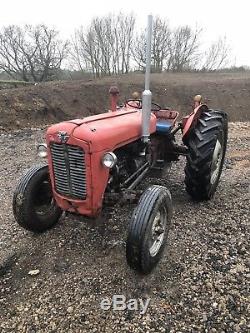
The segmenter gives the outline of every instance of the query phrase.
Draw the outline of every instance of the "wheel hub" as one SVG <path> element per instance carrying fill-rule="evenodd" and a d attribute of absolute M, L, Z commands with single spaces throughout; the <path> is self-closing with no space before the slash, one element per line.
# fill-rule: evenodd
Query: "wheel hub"
<path fill-rule="evenodd" d="M 151 235 L 151 244 L 152 244 L 149 249 L 150 254 L 152 257 L 156 256 L 160 249 L 164 239 L 166 227 L 166 216 L 165 212 L 159 211 L 158 211 L 156 215 L 152 224 Z"/>
<path fill-rule="evenodd" d="M 34 196 L 33 203 L 35 211 L 38 215 L 45 215 L 52 210 L 55 206 L 55 201 L 52 195 L 51 189 L 49 181 L 45 180 L 38 187 L 36 192 Z"/>
<path fill-rule="evenodd" d="M 210 182 L 213 186 L 217 180 L 219 176 L 220 169 L 222 161 L 222 155 L 223 157 L 222 150 L 222 145 L 220 141 L 218 140 L 217 140 L 214 151 L 212 160 L 211 169 L 211 177 Z"/>

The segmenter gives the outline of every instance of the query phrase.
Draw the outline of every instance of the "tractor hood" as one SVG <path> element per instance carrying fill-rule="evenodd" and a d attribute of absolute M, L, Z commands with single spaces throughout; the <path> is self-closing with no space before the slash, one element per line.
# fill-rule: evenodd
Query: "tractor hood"
<path fill-rule="evenodd" d="M 47 132 L 47 142 L 52 141 L 62 142 L 65 140 L 69 141 L 74 141 L 73 139 L 84 141 L 89 145 L 90 152 L 93 152 L 113 150 L 136 140 L 141 137 L 142 129 L 142 113 L 136 109 L 124 108 L 114 112 L 110 112 L 98 115 L 87 117 L 83 119 L 77 119 L 60 123 L 50 127 Z M 150 133 L 156 132 L 156 117 L 151 113 L 150 124 Z"/>

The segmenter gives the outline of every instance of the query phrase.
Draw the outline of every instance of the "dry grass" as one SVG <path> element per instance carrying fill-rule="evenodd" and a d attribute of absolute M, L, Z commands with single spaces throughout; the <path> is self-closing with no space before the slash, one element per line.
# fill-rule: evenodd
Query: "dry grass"
<path fill-rule="evenodd" d="M 144 88 L 144 75 L 140 74 L 131 74 L 121 76 L 104 78 L 100 80 L 70 81 L 63 81 L 44 83 L 33 86 L 8 89 L 0 91 L 0 125 L 2 129 L 11 128 L 18 126 L 34 126 L 56 122 L 64 119 L 79 118 L 92 114 L 105 112 L 109 107 L 109 100 L 108 91 L 110 86 L 114 84 L 118 85 L 120 92 L 120 102 L 123 102 L 125 98 L 131 98 L 132 92 L 137 91 L 142 92 Z M 192 110 L 192 97 L 197 94 L 202 94 L 206 103 L 212 108 L 217 109 L 222 109 L 228 113 L 230 121 L 250 121 L 250 73 L 245 73 L 208 73 L 204 74 L 200 73 L 181 73 L 176 74 L 170 73 L 156 74 L 152 74 L 151 81 L 151 88 L 153 95 L 153 100 L 163 106 L 170 106 L 182 115 L 189 114 Z"/>

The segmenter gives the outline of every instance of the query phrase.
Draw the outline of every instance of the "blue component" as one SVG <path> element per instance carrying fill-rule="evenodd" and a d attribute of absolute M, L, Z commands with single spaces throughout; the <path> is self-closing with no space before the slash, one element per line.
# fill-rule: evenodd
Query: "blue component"
<path fill-rule="evenodd" d="M 167 134 L 171 131 L 172 127 L 172 124 L 166 120 L 158 120 L 156 124 L 156 132 L 158 133 Z"/>

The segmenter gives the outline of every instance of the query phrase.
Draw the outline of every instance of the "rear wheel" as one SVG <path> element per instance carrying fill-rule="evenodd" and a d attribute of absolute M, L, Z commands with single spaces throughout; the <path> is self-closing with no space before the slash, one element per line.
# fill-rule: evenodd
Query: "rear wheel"
<path fill-rule="evenodd" d="M 209 200 L 214 194 L 218 185 L 222 170 L 224 161 L 227 143 L 228 127 L 227 115 L 221 111 L 208 110 L 210 111 L 202 113 L 195 128 L 192 131 L 186 140 L 185 144 L 189 147 L 189 154 L 187 158 L 187 163 L 185 169 L 185 181 L 186 189 L 190 196 L 196 200 Z"/>
<path fill-rule="evenodd" d="M 57 205 L 53 197 L 48 170 L 48 166 L 34 166 L 27 171 L 27 172 L 20 180 L 13 197 L 13 210 L 15 218 L 18 224 L 28 230 L 36 232 L 42 232 L 54 226 L 60 218 L 62 211 Z"/>
<path fill-rule="evenodd" d="M 126 248 L 126 253 L 127 261 L 131 268 L 145 274 L 149 273 L 158 263 L 163 253 L 166 244 L 172 216 L 172 202 L 170 192 L 164 187 L 154 185 L 156 186 L 149 187 L 143 194 L 139 201 L 138 205 L 134 211 L 129 227 Z"/>

